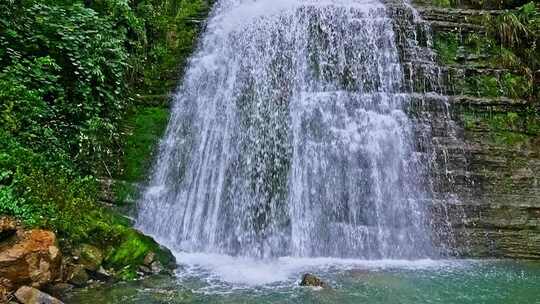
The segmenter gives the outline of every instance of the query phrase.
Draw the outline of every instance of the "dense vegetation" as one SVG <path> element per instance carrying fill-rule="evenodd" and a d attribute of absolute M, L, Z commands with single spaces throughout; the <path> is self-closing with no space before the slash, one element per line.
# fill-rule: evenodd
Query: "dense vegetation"
<path fill-rule="evenodd" d="M 28 225 L 53 229 L 68 243 L 89 242 L 104 245 L 117 241 L 122 238 L 128 223 L 100 205 L 100 179 L 123 178 L 133 181 L 140 180 L 148 153 L 139 156 L 133 146 L 142 139 L 148 151 L 149 142 L 158 136 L 166 122 L 167 111 L 155 107 L 145 108 L 138 103 L 138 96 L 167 93 L 178 79 L 179 71 L 194 46 L 199 28 L 198 21 L 208 10 L 208 2 L 203 0 L 0 0 L 0 213 L 16 216 Z M 130 123 L 143 132 L 134 135 Z M 145 130 L 154 134 L 152 139 L 146 138 Z"/>
<path fill-rule="evenodd" d="M 472 22 L 483 26 L 486 30 L 485 32 L 461 33 L 440 33 L 435 38 L 435 46 L 442 61 L 447 64 L 467 64 L 471 66 L 499 68 L 505 71 L 498 75 L 469 75 L 460 85 L 463 89 L 463 93 L 470 95 L 491 97 L 506 96 L 512 98 L 519 98 L 534 101 L 538 100 L 540 94 L 538 85 L 540 66 L 540 9 L 537 3 L 522 1 L 477 1 L 459 2 L 453 1 L 449 2 L 434 0 L 434 3 L 440 6 L 450 6 L 495 9 L 499 9 L 499 12 L 485 14 Z"/>

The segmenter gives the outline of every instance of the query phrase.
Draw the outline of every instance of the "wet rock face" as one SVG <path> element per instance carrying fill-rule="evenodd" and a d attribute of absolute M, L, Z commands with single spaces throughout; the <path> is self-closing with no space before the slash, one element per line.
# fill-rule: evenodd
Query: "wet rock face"
<path fill-rule="evenodd" d="M 8 244 L 0 244 L 0 277 L 10 281 L 14 288 L 23 285 L 30 285 L 38 288 L 54 281 L 60 277 L 61 252 L 57 246 L 56 236 L 53 232 L 42 230 L 35 230 L 25 231 L 19 230 L 15 239 Z"/>
<path fill-rule="evenodd" d="M 481 257 L 498 257 L 540 259 L 540 104 L 536 101 L 510 96 L 492 96 L 476 87 L 470 88 L 465 80 L 489 79 L 496 83 L 501 81 L 502 77 L 516 72 L 497 65 L 490 54 L 482 51 L 472 52 L 464 43 L 485 31 L 482 27 L 482 16 L 489 15 L 495 16 L 501 12 L 463 8 L 438 8 L 433 6 L 431 1 L 416 0 L 412 3 L 430 27 L 436 44 L 438 37 L 452 37 L 456 48 L 446 62 L 438 52 L 436 58 L 444 78 L 442 92 L 448 95 L 448 108 L 440 107 L 440 101 L 423 98 L 421 105 L 410 111 L 415 119 L 428 121 L 433 134 L 432 142 L 434 147 L 432 153 L 437 163 L 432 170 L 435 195 L 432 207 L 433 214 L 451 225 L 453 230 L 446 235 L 438 235 L 442 242 L 456 249 L 455 253 L 462 256 Z M 413 61 L 411 77 L 423 82 L 428 81 L 414 69 L 420 65 Z M 431 90 L 425 86 L 415 92 L 424 93 Z"/>
<path fill-rule="evenodd" d="M 317 287 L 325 288 L 329 286 L 326 283 L 316 276 L 312 274 L 306 273 L 308 274 L 304 274 L 300 283 L 300 286 L 304 286 Z"/>

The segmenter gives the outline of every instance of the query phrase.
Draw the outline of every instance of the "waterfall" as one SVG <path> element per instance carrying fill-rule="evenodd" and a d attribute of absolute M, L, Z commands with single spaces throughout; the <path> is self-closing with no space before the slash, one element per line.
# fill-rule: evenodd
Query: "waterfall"
<path fill-rule="evenodd" d="M 428 202 L 432 196 L 426 159 L 417 147 L 418 127 L 406 112 L 413 98 L 401 63 L 393 21 L 385 5 L 380 0 L 221 0 L 216 4 L 197 51 L 191 60 L 183 82 L 176 94 L 170 122 L 162 142 L 149 184 L 140 201 L 137 226 L 178 250 L 267 258 L 279 256 L 364 258 L 368 259 L 437 257 L 438 251 L 433 245 Z"/>

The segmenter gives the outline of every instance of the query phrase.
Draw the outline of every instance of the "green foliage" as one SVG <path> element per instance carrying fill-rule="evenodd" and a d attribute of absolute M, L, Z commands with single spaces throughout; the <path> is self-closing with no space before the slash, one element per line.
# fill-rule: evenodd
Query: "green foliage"
<path fill-rule="evenodd" d="M 457 1 L 456 4 L 465 3 L 474 8 L 479 9 L 501 9 L 514 8 L 525 4 L 528 0 L 471 0 L 465 1 Z"/>
<path fill-rule="evenodd" d="M 30 204 L 26 204 L 24 200 L 15 196 L 12 187 L 0 186 L 0 214 L 12 215 L 22 220 L 26 223 L 32 225 L 37 224 L 40 220 L 40 211 L 34 206 Z"/>
<path fill-rule="evenodd" d="M 456 62 L 458 50 L 460 44 L 460 40 L 458 34 L 454 33 L 441 33 L 437 34 L 434 40 L 434 47 L 438 54 L 442 62 L 448 64 Z"/>
<path fill-rule="evenodd" d="M 511 73 L 505 73 L 499 77 L 484 75 L 471 76 L 464 79 L 464 83 L 462 85 L 464 88 L 464 93 L 481 97 L 483 96 L 488 97 L 497 97 L 504 96 L 512 98 L 527 98 L 533 93 L 533 84 L 528 77 L 518 75 Z"/>
<path fill-rule="evenodd" d="M 504 95 L 500 87 L 499 82 L 496 77 L 491 76 L 481 75 L 479 76 L 468 77 L 465 81 L 466 82 L 465 87 L 465 92 L 468 94 L 478 96 L 496 97 Z"/>
<path fill-rule="evenodd" d="M 163 133 L 168 121 L 168 113 L 167 109 L 156 107 L 139 107 L 133 109 L 124 123 L 129 129 L 127 133 L 127 138 L 125 142 L 125 155 L 122 166 L 123 170 L 121 174 L 122 179 L 127 181 L 134 182 L 140 181 L 146 173 L 151 160 L 153 150 Z"/>
<path fill-rule="evenodd" d="M 515 75 L 511 73 L 506 73 L 501 76 L 500 80 L 501 86 L 505 96 L 513 98 L 525 98 L 529 96 L 533 93 L 533 84 L 531 80 L 527 77 L 523 76 Z"/>
<path fill-rule="evenodd" d="M 540 67 L 540 12 L 536 3 L 530 2 L 520 7 L 516 10 L 507 11 L 499 16 L 487 18 L 484 23 L 490 34 L 493 37 L 505 48 L 516 54 L 522 62 L 524 68 L 534 71 Z"/>
<path fill-rule="evenodd" d="M 32 146 L 34 151 L 63 154 L 75 159 L 78 166 L 85 171 L 100 173 L 96 164 L 105 164 L 113 155 L 112 145 L 117 139 L 116 123 L 125 108 L 123 80 L 128 55 L 124 47 L 125 36 L 123 31 L 118 31 L 112 21 L 77 3 L 67 5 L 53 4 L 44 4 L 40 1 L 21 1 L 13 4 L 14 8 L 0 7 L 0 17 L 7 29 L 0 34 L 0 44 L 5 51 L 0 53 L 1 72 L 0 79 L 2 122 L 9 127 L 5 129 L 26 145 Z M 51 142 L 56 143 L 55 148 L 63 151 L 51 151 Z"/>
<path fill-rule="evenodd" d="M 540 117 L 534 110 L 529 113 L 518 113 L 514 112 L 498 113 L 485 113 L 481 112 L 477 113 L 464 111 L 461 117 L 466 130 L 472 130 L 478 127 L 488 131 L 489 140 L 497 145 L 506 145 L 515 147 L 522 144 L 534 144 L 534 140 L 540 133 Z"/>
<path fill-rule="evenodd" d="M 454 6 L 455 2 L 454 0 L 432 0 L 432 4 L 435 6 L 442 7 L 450 7 Z"/>
<path fill-rule="evenodd" d="M 132 87 L 137 88 L 137 92 L 147 94 L 160 94 L 167 93 L 176 85 L 181 70 L 185 65 L 189 56 L 194 49 L 197 35 L 200 29 L 198 22 L 202 22 L 209 10 L 208 1 L 202 0 L 143 0 L 135 8 L 136 14 L 145 18 L 146 34 L 146 41 L 137 43 L 134 47 L 133 55 L 130 60 L 129 79 Z"/>
<path fill-rule="evenodd" d="M 202 19 L 208 10 L 207 2 L 202 0 L 17 0 L 0 0 L 0 213 L 16 216 L 29 226 L 44 227 L 55 230 L 62 239 L 72 243 L 86 242 L 106 246 L 124 241 L 130 222 L 98 204 L 100 193 L 97 176 L 123 176 L 119 163 L 126 164 L 125 178 L 134 181 L 142 178 L 152 150 L 167 121 L 167 111 L 163 109 L 134 110 L 125 118 L 133 100 L 130 97 L 136 89 L 147 95 L 150 91 L 168 91 L 177 82 L 178 67 L 184 64 L 194 45 L 199 26 L 193 19 Z M 136 127 L 126 142 L 120 127 L 126 122 Z M 119 189 L 126 196 L 135 189 Z M 124 149 L 127 161 L 120 161 Z"/>

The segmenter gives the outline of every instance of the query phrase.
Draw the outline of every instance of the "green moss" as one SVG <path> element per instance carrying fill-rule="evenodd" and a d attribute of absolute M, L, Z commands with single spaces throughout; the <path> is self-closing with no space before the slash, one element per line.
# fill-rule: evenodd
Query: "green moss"
<path fill-rule="evenodd" d="M 116 204 L 121 206 L 129 204 L 135 202 L 137 199 L 139 194 L 138 189 L 133 183 L 122 182 L 117 180 L 113 185 L 113 191 Z"/>
<path fill-rule="evenodd" d="M 432 0 L 432 4 L 435 6 L 440 7 L 451 7 L 455 5 L 455 4 L 454 0 Z"/>
<path fill-rule="evenodd" d="M 467 94 L 475 96 L 494 97 L 502 96 L 503 92 L 500 87 L 499 82 L 494 76 L 482 75 L 468 77 L 463 80 L 464 91 L 466 95 Z"/>
<path fill-rule="evenodd" d="M 463 123 L 465 129 L 468 130 L 474 129 L 474 128 L 477 124 L 478 121 L 476 116 L 474 114 L 470 113 L 464 113 L 461 115 L 461 119 Z"/>
<path fill-rule="evenodd" d="M 127 228 L 123 230 L 120 243 L 109 251 L 105 260 L 108 265 L 117 268 L 121 268 L 127 266 L 135 266 L 142 265 L 145 257 L 148 253 L 153 252 L 156 254 L 156 259 L 166 266 L 170 266 L 174 265 L 175 261 L 174 257 L 171 252 L 163 248 L 150 237 L 144 235 L 133 229 Z"/>
<path fill-rule="evenodd" d="M 123 281 L 131 281 L 135 280 L 139 277 L 136 270 L 134 266 L 127 266 L 123 268 L 116 274 L 116 276 L 117 278 Z"/>
<path fill-rule="evenodd" d="M 167 109 L 156 107 L 139 107 L 132 110 L 125 123 L 125 127 L 129 129 L 127 138 L 124 145 L 123 171 L 120 175 L 120 178 L 125 181 L 134 182 L 140 181 L 146 173 L 151 162 L 152 153 L 155 148 L 167 125 L 169 113 Z M 119 196 L 131 195 L 131 189 L 124 188 L 118 189 Z"/>
<path fill-rule="evenodd" d="M 460 43 L 459 35 L 454 33 L 437 33 L 434 40 L 434 47 L 439 57 L 442 62 L 448 64 L 455 63 L 457 59 L 458 50 Z"/>
<path fill-rule="evenodd" d="M 533 88 L 534 88 L 532 80 L 525 76 L 515 74 L 506 72 L 498 77 L 490 75 L 479 75 L 467 77 L 457 82 L 458 86 L 461 86 L 463 93 L 466 94 L 481 97 L 499 97 L 503 96 L 513 98 L 529 99 L 534 93 Z"/>
<path fill-rule="evenodd" d="M 504 95 L 513 98 L 527 98 L 533 94 L 533 83 L 532 79 L 530 79 L 524 76 L 517 75 L 510 73 L 505 73 L 500 77 L 501 88 L 504 93 Z"/>
<path fill-rule="evenodd" d="M 527 144 L 532 139 L 540 135 L 540 116 L 536 113 L 526 113 L 506 112 L 508 113 L 463 112 L 460 117 L 466 131 L 472 131 L 478 128 L 488 131 L 486 135 L 490 141 L 497 145 L 516 146 L 522 144 Z"/>
<path fill-rule="evenodd" d="M 199 22 L 193 20 L 204 20 L 209 10 L 209 1 L 201 0 L 172 0 L 168 1 L 148 1 L 147 5 L 138 5 L 138 15 L 145 16 L 147 20 L 148 26 L 152 31 L 147 34 L 148 45 L 141 48 L 137 55 L 131 58 L 133 69 L 132 73 L 133 83 L 132 87 L 139 93 L 146 94 L 159 94 L 168 93 L 176 84 L 181 71 L 184 67 L 197 42 L 197 37 L 201 27 Z"/>

